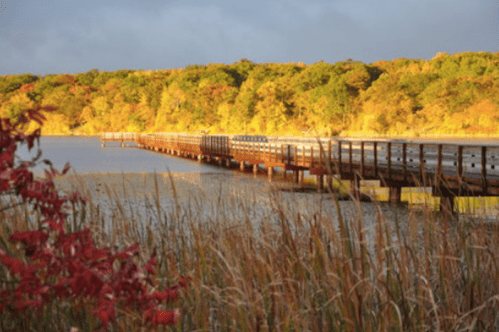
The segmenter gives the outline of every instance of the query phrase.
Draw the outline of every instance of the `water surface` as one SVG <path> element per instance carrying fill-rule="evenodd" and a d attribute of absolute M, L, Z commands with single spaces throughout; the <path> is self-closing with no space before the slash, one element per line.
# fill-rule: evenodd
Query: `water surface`
<path fill-rule="evenodd" d="M 42 137 L 40 141 L 40 147 L 42 151 L 42 159 L 48 159 L 52 161 L 56 169 L 62 170 L 67 161 L 72 166 L 71 173 L 85 174 L 92 173 L 162 173 L 166 172 L 179 173 L 206 173 L 223 172 L 223 169 L 213 166 L 199 163 L 193 160 L 185 159 L 166 155 L 136 148 L 134 143 L 128 143 L 127 148 L 121 148 L 119 143 L 106 143 L 106 147 L 102 149 L 99 137 Z M 27 158 L 29 155 L 26 148 L 22 148 L 17 153 L 23 158 Z M 40 166 L 35 169 L 35 174 L 40 175 L 45 167 Z M 31 154 L 36 154 L 36 151 Z"/>

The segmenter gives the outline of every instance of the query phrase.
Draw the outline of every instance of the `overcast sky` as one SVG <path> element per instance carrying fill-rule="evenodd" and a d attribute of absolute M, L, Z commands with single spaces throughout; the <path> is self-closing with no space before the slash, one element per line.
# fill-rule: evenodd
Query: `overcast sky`
<path fill-rule="evenodd" d="M 39 74 L 84 72 L 95 68 L 101 71 L 112 71 L 120 69 L 163 69 L 183 67 L 190 64 L 223 63 L 229 64 L 245 58 L 255 62 L 302 62 L 310 64 L 321 60 L 332 63 L 350 58 L 367 63 L 403 57 L 430 59 L 438 52 L 457 53 L 468 51 L 499 52 L 499 0 L 274 0 L 216 0 L 212 1 L 184 0 L 0 0 L 0 75 L 27 73 Z"/>

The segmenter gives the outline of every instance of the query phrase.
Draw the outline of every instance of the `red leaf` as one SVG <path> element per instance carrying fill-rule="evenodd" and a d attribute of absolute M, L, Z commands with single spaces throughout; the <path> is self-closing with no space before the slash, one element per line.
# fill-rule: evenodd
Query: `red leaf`
<path fill-rule="evenodd" d="M 28 308 L 40 308 L 43 304 L 40 298 L 35 300 L 22 300 L 16 301 L 15 300 L 14 305 L 17 311 L 23 311 Z"/>
<path fill-rule="evenodd" d="M 39 110 L 52 111 L 56 110 L 56 108 L 51 106 L 44 106 L 46 107 L 41 107 L 37 109 Z"/>
<path fill-rule="evenodd" d="M 42 109 L 49 110 L 51 110 L 52 109 L 40 108 L 36 110 L 29 110 L 27 111 L 29 119 L 32 120 L 33 120 L 37 122 L 41 125 L 42 125 L 44 120 L 46 120 L 45 116 L 40 112 L 38 111 Z"/>
<path fill-rule="evenodd" d="M 179 317 L 179 312 L 178 310 L 170 311 L 161 311 L 153 309 L 149 309 L 146 313 L 146 321 L 150 321 L 152 324 L 165 325 L 174 325 L 178 319 Z"/>
<path fill-rule="evenodd" d="M 98 308 L 92 311 L 92 312 L 96 313 L 99 318 L 101 321 L 104 328 L 105 329 L 107 329 L 109 322 L 115 319 L 116 315 L 114 304 L 114 301 L 106 301 L 102 303 L 101 303 Z"/>
<path fill-rule="evenodd" d="M 63 175 L 67 173 L 71 167 L 68 161 L 65 165 L 64 170 L 63 168 L 62 175 Z"/>
<path fill-rule="evenodd" d="M 9 256 L 5 254 L 1 254 L 0 257 L 0 262 L 4 264 L 12 273 L 17 274 L 21 274 L 25 272 L 26 270 L 26 264 L 15 258 Z"/>
<path fill-rule="evenodd" d="M 17 232 L 12 235 L 10 239 L 10 241 L 15 242 L 21 242 L 26 245 L 41 244 L 45 243 L 48 238 L 48 234 L 42 231 L 38 230 L 36 231 L 31 231 Z"/>
<path fill-rule="evenodd" d="M 166 301 L 167 302 L 175 301 L 178 299 L 178 295 L 176 291 L 171 289 L 167 289 L 163 292 L 156 292 L 152 294 L 151 294 L 149 298 L 158 302 Z"/>

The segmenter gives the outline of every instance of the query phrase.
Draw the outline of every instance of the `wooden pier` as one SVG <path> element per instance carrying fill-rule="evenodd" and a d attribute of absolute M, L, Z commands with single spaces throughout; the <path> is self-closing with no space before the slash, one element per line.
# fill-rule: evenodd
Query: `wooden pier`
<path fill-rule="evenodd" d="M 221 165 L 230 165 L 235 162 L 239 163 L 241 170 L 253 164 L 253 171 L 257 172 L 261 164 L 267 169 L 269 180 L 273 177 L 275 167 L 281 167 L 285 173 L 292 170 L 294 182 L 303 184 L 303 171 L 307 170 L 317 177 L 318 191 L 324 190 L 324 176 L 329 185 L 334 177 L 351 181 L 354 196 L 359 194 L 360 180 L 379 180 L 381 187 L 389 187 L 389 198 L 392 203 L 400 203 L 401 187 L 432 187 L 432 195 L 441 197 L 440 209 L 445 212 L 453 212 L 454 196 L 499 196 L 499 146 L 489 145 L 461 145 L 430 142 L 410 142 L 398 140 L 356 140 L 321 138 L 230 135 L 197 135 L 177 133 L 149 134 L 121 133 L 104 133 L 101 137 L 104 147 L 106 142 L 121 142 L 122 147 L 127 142 L 134 142 L 140 148 L 201 160 L 216 160 Z"/>
<path fill-rule="evenodd" d="M 121 143 L 121 147 L 125 147 L 125 142 L 135 142 L 136 140 L 136 133 L 127 133 L 113 132 L 110 132 L 106 133 L 102 133 L 101 137 L 102 143 L 102 147 L 105 147 L 105 143 L 108 142 L 119 142 Z"/>

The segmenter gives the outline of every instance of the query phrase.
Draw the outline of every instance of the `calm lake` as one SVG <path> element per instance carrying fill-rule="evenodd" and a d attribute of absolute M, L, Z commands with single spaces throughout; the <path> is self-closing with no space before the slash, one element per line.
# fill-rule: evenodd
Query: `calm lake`
<path fill-rule="evenodd" d="M 42 137 L 40 141 L 40 147 L 42 151 L 42 159 L 48 159 L 52 161 L 56 169 L 62 170 L 66 162 L 69 162 L 72 167 L 70 173 L 84 174 L 93 173 L 163 173 L 167 172 L 178 173 L 206 173 L 223 172 L 223 169 L 213 166 L 199 163 L 193 160 L 183 159 L 136 148 L 134 143 L 126 143 L 130 145 L 125 148 L 121 148 L 119 143 L 108 143 L 105 148 L 101 148 L 101 140 L 97 137 Z M 18 153 L 21 158 L 27 158 L 29 155 L 26 148 L 22 148 Z M 46 165 L 35 168 L 36 175 L 41 175 Z M 35 150 L 32 154 L 36 154 Z"/>

